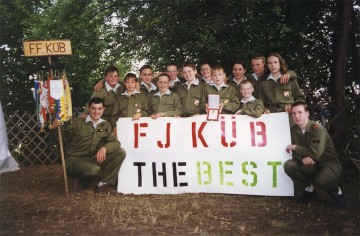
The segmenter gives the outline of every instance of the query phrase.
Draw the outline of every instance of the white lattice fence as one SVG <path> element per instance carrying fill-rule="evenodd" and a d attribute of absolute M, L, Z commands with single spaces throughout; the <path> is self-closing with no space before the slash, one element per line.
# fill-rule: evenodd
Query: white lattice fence
<path fill-rule="evenodd" d="M 57 148 L 57 132 L 55 132 L 54 138 L 51 138 L 51 134 L 47 128 L 43 133 L 38 126 L 35 112 L 25 112 L 21 113 L 15 113 L 11 115 L 4 114 L 9 144 L 9 149 L 12 155 L 21 166 L 40 164 L 52 164 L 61 162 L 60 154 Z"/>

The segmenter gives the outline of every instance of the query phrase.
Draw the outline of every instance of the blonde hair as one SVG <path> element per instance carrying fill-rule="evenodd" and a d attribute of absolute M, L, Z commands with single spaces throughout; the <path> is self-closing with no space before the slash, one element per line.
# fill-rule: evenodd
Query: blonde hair
<path fill-rule="evenodd" d="M 253 83 L 249 80 L 245 79 L 247 80 L 243 80 L 240 84 L 240 88 L 242 88 L 243 85 L 250 84 L 252 88 L 254 87 Z"/>

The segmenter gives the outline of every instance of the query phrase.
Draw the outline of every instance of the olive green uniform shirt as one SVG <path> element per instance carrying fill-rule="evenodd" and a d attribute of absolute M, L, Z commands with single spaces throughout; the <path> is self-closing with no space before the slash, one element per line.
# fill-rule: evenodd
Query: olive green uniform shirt
<path fill-rule="evenodd" d="M 114 128 L 119 117 L 131 117 L 137 113 L 141 113 L 142 118 L 143 117 L 147 117 L 148 115 L 148 100 L 145 94 L 139 93 L 131 94 L 130 96 L 124 93 L 120 95 L 116 102 L 115 101 L 111 120 L 112 127 L 113 126 Z"/>
<path fill-rule="evenodd" d="M 239 109 L 241 110 L 241 114 L 244 115 L 248 115 L 252 117 L 258 118 L 259 117 L 263 114 L 265 110 L 262 100 L 258 99 L 254 99 L 245 103 L 244 102 L 240 102 L 240 106 Z"/>
<path fill-rule="evenodd" d="M 186 82 L 186 80 L 182 78 L 177 77 L 177 80 L 175 81 L 170 81 L 170 88 L 169 88 L 171 92 L 177 92 L 178 87 L 182 85 L 182 84 Z"/>
<path fill-rule="evenodd" d="M 265 76 L 265 75 L 260 76 L 260 78 L 255 78 L 256 75 L 253 73 L 251 76 L 251 81 L 253 82 L 254 86 L 254 92 L 253 94 L 255 98 L 259 98 L 259 84 L 267 79 Z M 297 81 L 297 75 L 295 71 L 289 70 L 286 73 L 290 75 L 289 82 L 290 80 Z"/>
<path fill-rule="evenodd" d="M 293 157 L 298 160 L 301 160 L 302 157 L 310 157 L 316 162 L 320 165 L 327 162 L 334 162 L 339 163 L 338 155 L 336 151 L 332 140 L 329 134 L 325 128 L 321 125 L 314 121 L 309 120 L 304 134 L 297 125 L 292 126 L 291 133 L 292 143 L 297 145 L 293 154 Z"/>
<path fill-rule="evenodd" d="M 176 93 L 171 92 L 161 96 L 158 93 L 153 95 L 150 99 L 149 104 L 149 115 L 160 113 L 164 113 L 164 116 L 168 117 L 181 116 L 182 116 L 182 110 L 183 110 L 179 95 Z"/>
<path fill-rule="evenodd" d="M 141 83 L 140 88 L 140 93 L 142 93 L 146 97 L 148 101 L 150 100 L 151 96 L 158 92 L 158 90 L 154 84 L 152 82 L 151 84 L 151 88 L 150 92 L 149 90 L 145 84 L 143 83 Z"/>
<path fill-rule="evenodd" d="M 338 181 L 341 175 L 342 171 L 341 165 L 339 161 L 338 156 L 330 136 L 325 128 L 316 122 L 309 120 L 304 133 L 296 124 L 291 127 L 292 144 L 297 145 L 292 153 L 293 153 L 293 159 L 287 160 L 284 164 L 284 171 L 293 181 L 295 186 L 295 190 L 298 194 L 303 192 L 305 188 L 313 184 L 315 188 L 319 188 L 327 191 L 332 197 L 336 198 L 338 193 Z M 312 165 L 304 165 L 301 160 L 305 157 L 311 157 L 316 163 Z"/>
<path fill-rule="evenodd" d="M 62 129 L 64 134 L 65 146 L 65 157 L 67 174 L 72 177 L 77 177 L 81 186 L 85 188 L 97 177 L 98 177 L 97 181 L 111 185 L 115 185 L 120 167 L 126 155 L 126 153 L 124 149 L 120 147 L 120 143 L 112 131 L 113 129 L 108 121 L 104 120 L 97 124 L 96 129 L 91 121 L 87 121 L 81 118 L 76 118 L 66 123 Z M 107 151 L 105 160 L 101 163 L 97 162 L 96 155 L 98 151 L 101 147 L 105 147 Z"/>
<path fill-rule="evenodd" d="M 177 93 L 179 94 L 180 98 L 183 108 L 183 116 L 187 117 L 199 114 L 203 114 L 201 109 L 200 104 L 202 100 L 204 85 L 204 84 L 197 83 L 199 84 L 193 84 L 191 85 L 189 91 L 187 88 L 187 84 L 185 83 L 178 87 Z"/>
<path fill-rule="evenodd" d="M 220 87 L 219 91 L 215 85 L 216 84 L 207 84 L 204 89 L 202 98 L 201 107 L 204 112 L 206 111 L 206 105 L 208 102 L 208 95 L 219 95 L 220 99 L 220 103 L 224 103 L 221 114 L 234 114 L 237 110 L 240 104 L 235 91 L 234 87 L 226 85 L 225 84 Z"/>
<path fill-rule="evenodd" d="M 63 130 L 65 138 L 66 148 L 66 157 L 94 157 L 99 149 L 104 146 L 107 150 L 107 153 L 111 153 L 120 147 L 120 143 L 112 131 L 113 130 L 109 122 L 105 120 L 97 125 L 95 130 L 91 122 L 87 122 L 81 118 L 75 118 L 68 122 L 66 128 L 65 126 Z"/>
<path fill-rule="evenodd" d="M 263 101 L 265 108 L 269 109 L 271 113 L 278 112 L 285 112 L 285 106 L 290 105 L 297 101 L 305 102 L 305 96 L 299 87 L 299 86 L 295 80 L 289 80 L 289 82 L 285 84 L 280 83 L 280 78 L 276 82 L 272 79 L 268 79 L 263 81 L 259 84 L 259 98 Z"/>

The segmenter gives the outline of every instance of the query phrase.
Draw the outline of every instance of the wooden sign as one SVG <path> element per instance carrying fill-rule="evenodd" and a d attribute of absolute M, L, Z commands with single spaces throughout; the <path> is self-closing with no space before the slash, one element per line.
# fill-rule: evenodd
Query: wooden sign
<path fill-rule="evenodd" d="M 49 40 L 47 41 L 27 41 L 23 42 L 24 50 L 24 54 L 26 57 L 45 56 L 54 56 L 71 55 L 72 53 L 70 40 Z"/>

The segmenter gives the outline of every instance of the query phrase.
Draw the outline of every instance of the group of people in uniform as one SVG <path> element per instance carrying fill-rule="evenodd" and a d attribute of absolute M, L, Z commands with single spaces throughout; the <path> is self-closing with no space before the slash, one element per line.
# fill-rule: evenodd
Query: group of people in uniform
<path fill-rule="evenodd" d="M 116 137 L 117 132 L 116 123 L 120 117 L 131 117 L 134 121 L 146 116 L 155 119 L 162 117 L 189 117 L 208 113 L 208 95 L 219 95 L 219 113 L 224 114 L 247 115 L 257 118 L 264 114 L 279 112 L 289 112 L 292 138 L 292 143 L 286 147 L 286 151 L 293 152 L 293 159 L 288 161 L 284 165 L 285 171 L 294 183 L 297 202 L 308 203 L 315 194 L 315 188 L 326 190 L 338 203 L 343 201 L 343 195 L 338 185 L 338 181 L 341 174 L 341 166 L 333 144 L 330 137 L 325 128 L 315 122 L 310 120 L 304 94 L 297 83 L 297 76 L 295 72 L 288 69 L 284 60 L 280 54 L 272 53 L 266 58 L 260 55 L 253 56 L 250 61 L 253 74 L 248 74 L 244 61 L 238 60 L 232 66 L 232 76 L 227 77 L 223 67 L 204 62 L 199 65 L 199 73 L 194 63 L 184 63 L 180 71 L 176 64 L 167 64 L 165 72 L 160 72 L 155 75 L 151 66 L 145 65 L 140 68 L 139 78 L 133 73 L 127 73 L 122 80 L 119 74 L 119 70 L 114 66 L 107 67 L 104 72 L 104 79 L 95 85 L 93 93 L 81 117 L 74 119 L 63 127 L 64 133 L 67 129 L 70 144 L 66 153 L 66 167 L 70 176 L 77 177 L 82 188 L 86 188 L 96 179 L 96 192 L 113 190 L 117 180 L 117 173 L 126 154 Z"/>

